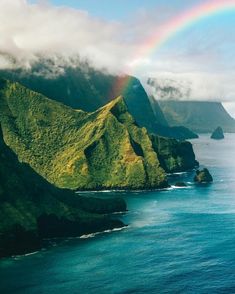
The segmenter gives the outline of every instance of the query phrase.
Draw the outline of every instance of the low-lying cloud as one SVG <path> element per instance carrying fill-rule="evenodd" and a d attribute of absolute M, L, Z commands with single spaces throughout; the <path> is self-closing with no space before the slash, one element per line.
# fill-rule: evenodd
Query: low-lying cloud
<path fill-rule="evenodd" d="M 208 100 L 215 101 L 231 102 L 231 97 L 235 97 L 235 89 L 233 85 L 234 77 L 232 74 L 227 74 L 199 73 L 190 73 L 178 74 L 166 73 L 162 73 L 153 77 L 142 79 L 142 81 L 149 95 L 152 95 L 155 99 L 162 100 L 180 100 L 185 101 L 189 100 L 198 101 Z"/>
<path fill-rule="evenodd" d="M 6 0 L 0 0 L 0 51 L 2 54 L 0 61 L 0 68 L 12 66 L 12 63 L 28 66 L 39 58 L 57 56 L 63 56 L 63 62 L 67 59 L 68 62 L 73 56 L 73 63 L 77 55 L 81 59 L 88 59 L 99 68 L 108 66 L 110 70 L 118 70 L 125 66 L 125 62 L 129 59 L 132 45 L 127 43 L 123 47 L 123 43 L 120 38 L 121 32 L 121 24 L 113 22 L 107 22 L 90 16 L 87 12 L 63 7 L 56 7 L 47 3 L 41 4 L 30 4 L 25 0 L 16 0 L 12 1 Z"/>
<path fill-rule="evenodd" d="M 96 18 L 85 11 L 64 7 L 55 7 L 47 2 L 32 4 L 25 0 L 0 0 L 0 69 L 20 66 L 29 67 L 35 62 L 43 58 L 53 58 L 55 67 L 59 68 L 66 64 L 76 66 L 79 60 L 89 60 L 93 66 L 99 69 L 105 68 L 114 73 L 130 73 L 136 75 L 143 80 L 143 77 L 150 77 L 155 79 L 155 88 L 146 85 L 146 89 L 158 99 L 182 99 L 224 101 L 230 106 L 235 96 L 235 65 L 232 61 L 233 50 L 229 50 L 227 55 L 223 52 L 225 46 L 221 47 L 223 42 L 228 46 L 234 41 L 230 33 L 224 34 L 223 30 L 209 39 L 193 29 L 180 40 L 175 39 L 174 43 L 159 50 L 158 54 L 147 56 L 138 56 L 139 48 L 154 31 L 161 30 L 161 25 L 185 8 L 159 7 L 154 11 L 140 11 L 131 19 L 122 23 L 117 21 L 107 21 Z M 172 92 L 164 90 L 171 87 Z"/>

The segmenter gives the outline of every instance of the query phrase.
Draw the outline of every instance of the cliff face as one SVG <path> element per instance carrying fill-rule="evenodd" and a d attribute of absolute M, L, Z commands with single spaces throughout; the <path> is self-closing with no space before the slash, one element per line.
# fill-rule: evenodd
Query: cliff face
<path fill-rule="evenodd" d="M 214 131 L 219 124 L 225 132 L 235 132 L 235 121 L 226 111 L 221 103 L 215 102 L 179 101 L 159 101 L 160 106 L 167 120 L 171 126 L 176 126 L 183 125 L 191 129 L 196 132 L 201 133 L 206 133 Z"/>
<path fill-rule="evenodd" d="M 74 68 L 70 67 L 63 67 L 63 73 L 54 76 L 49 70 L 53 69 L 53 64 L 46 65 L 44 61 L 35 65 L 29 71 L 21 69 L 8 71 L 0 70 L 1 76 L 11 80 L 19 82 L 26 87 L 34 91 L 41 93 L 49 98 L 62 103 L 75 109 L 79 109 L 90 112 L 96 110 L 111 101 L 114 97 L 123 96 L 129 111 L 139 126 L 146 127 L 149 133 L 157 134 L 162 136 L 180 139 L 195 138 L 195 134 L 184 128 L 170 128 L 159 107 L 159 105 L 157 110 L 157 102 L 153 105 L 139 80 L 134 77 L 126 76 L 117 76 L 96 70 L 87 64 L 83 64 L 79 67 Z"/>
<path fill-rule="evenodd" d="M 126 206 L 124 201 L 120 199 L 116 199 L 104 200 L 92 198 L 83 198 L 70 191 L 56 188 L 50 184 L 37 174 L 27 165 L 19 162 L 16 155 L 6 146 L 3 140 L 2 133 L 0 130 L 0 231 L 0 257 L 16 254 L 20 254 L 39 249 L 41 245 L 42 238 L 49 237 L 55 237 L 78 236 L 82 234 L 105 230 L 123 226 L 122 222 L 111 219 L 103 214 L 126 210 Z"/>
<path fill-rule="evenodd" d="M 151 188 L 159 188 L 167 186 L 167 180 L 163 165 L 161 166 L 157 149 L 153 147 L 152 141 L 145 128 L 139 128 L 130 114 L 124 101 L 121 96 L 97 111 L 89 113 L 72 109 L 29 90 L 16 83 L 1 80 L 0 91 L 1 123 L 5 141 L 18 156 L 20 160 L 29 164 L 37 172 L 49 181 L 59 187 L 63 188 L 89 190 L 112 188 L 130 189 Z M 178 150 L 168 149 L 180 158 L 184 156 L 184 152 L 179 153 L 182 147 L 180 142 L 165 139 L 165 146 L 170 145 L 174 142 L 174 146 Z M 190 156 L 194 155 L 192 148 Z M 183 164 L 182 170 L 186 168 Z"/>
<path fill-rule="evenodd" d="M 169 140 L 163 137 L 151 136 L 152 141 L 154 150 L 158 153 L 158 157 L 162 167 L 163 167 L 166 172 L 171 173 L 177 172 L 186 171 L 198 166 L 198 162 L 196 161 L 194 152 L 193 151 L 192 144 L 186 141 L 180 142 L 173 139 Z"/>

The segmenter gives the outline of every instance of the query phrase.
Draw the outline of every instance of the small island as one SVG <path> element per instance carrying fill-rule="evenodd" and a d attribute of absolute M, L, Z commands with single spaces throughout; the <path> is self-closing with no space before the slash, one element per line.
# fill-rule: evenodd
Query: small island
<path fill-rule="evenodd" d="M 223 131 L 221 127 L 217 127 L 214 131 L 211 136 L 211 139 L 218 140 L 224 139 L 224 135 Z"/>
<path fill-rule="evenodd" d="M 206 168 L 202 169 L 201 171 L 199 170 L 196 171 L 196 174 L 194 178 L 194 182 L 201 184 L 212 183 L 213 181 L 213 179 L 208 169 Z"/>

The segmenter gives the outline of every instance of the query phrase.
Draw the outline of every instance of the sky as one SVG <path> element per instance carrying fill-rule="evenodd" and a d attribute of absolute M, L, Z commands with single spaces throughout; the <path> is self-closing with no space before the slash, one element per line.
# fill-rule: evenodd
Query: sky
<path fill-rule="evenodd" d="M 109 20 L 116 20 L 118 21 L 128 19 L 129 17 L 132 18 L 134 14 L 140 11 L 147 11 L 152 9 L 156 9 L 160 6 L 164 5 L 167 2 L 163 0 L 149 0 L 145 1 L 141 0 L 97 0 L 67 0 L 69 1 L 61 0 L 51 0 L 50 3 L 57 6 L 61 6 L 74 7 L 72 8 L 88 11 L 91 15 Z M 176 7 L 182 7 L 182 5 L 185 5 L 190 2 L 192 3 L 197 1 L 187 0 L 189 1 L 181 0 L 171 0 L 171 6 Z M 28 2 L 34 3 L 39 1 L 33 0 Z"/>
<path fill-rule="evenodd" d="M 24 0 L 0 0 L 0 53 L 0 67 L 8 67 L 12 66 L 8 55 L 13 56 L 19 64 L 28 66 L 40 56 L 63 56 L 63 59 L 57 58 L 57 62 L 71 62 L 69 58 L 77 56 L 83 59 L 89 59 L 94 66 L 100 69 L 106 68 L 113 73 L 128 73 L 136 76 L 145 82 L 147 77 L 155 78 L 159 85 L 183 88 L 182 93 L 190 93 L 190 97 L 174 97 L 178 99 L 207 100 L 222 101 L 229 110 L 231 114 L 235 116 L 235 10 L 228 11 L 204 18 L 180 30 L 159 47 L 152 50 L 142 51 L 148 39 L 157 32 L 161 33 L 167 23 L 201 3 L 205 3 L 206 0 L 144 0 L 52 0 L 48 1 Z M 151 88 L 147 88 L 148 92 L 154 93 Z"/>

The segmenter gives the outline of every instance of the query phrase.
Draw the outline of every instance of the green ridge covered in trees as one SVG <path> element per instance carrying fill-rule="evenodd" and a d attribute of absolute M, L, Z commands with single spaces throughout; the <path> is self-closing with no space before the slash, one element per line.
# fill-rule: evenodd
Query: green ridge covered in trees
<path fill-rule="evenodd" d="M 88 190 L 104 189 L 108 188 L 117 189 L 161 188 L 167 186 L 167 179 L 164 167 L 168 166 L 167 171 L 174 171 L 175 167 L 165 163 L 166 157 L 160 155 L 162 150 L 154 148 L 152 139 L 145 128 L 139 128 L 130 113 L 122 97 L 117 98 L 95 112 L 87 112 L 76 110 L 49 99 L 18 84 L 1 79 L 0 87 L 1 124 L 5 141 L 18 156 L 20 161 L 28 163 L 33 169 L 50 182 L 61 188 Z M 185 169 L 184 164 L 179 163 L 182 153 L 173 151 L 168 157 L 177 158 L 178 169 Z M 172 149 L 181 150 L 181 144 L 174 140 L 166 139 L 172 147 Z M 195 163 L 194 154 L 190 146 L 188 154 L 192 159 L 190 168 L 194 167 Z"/>

